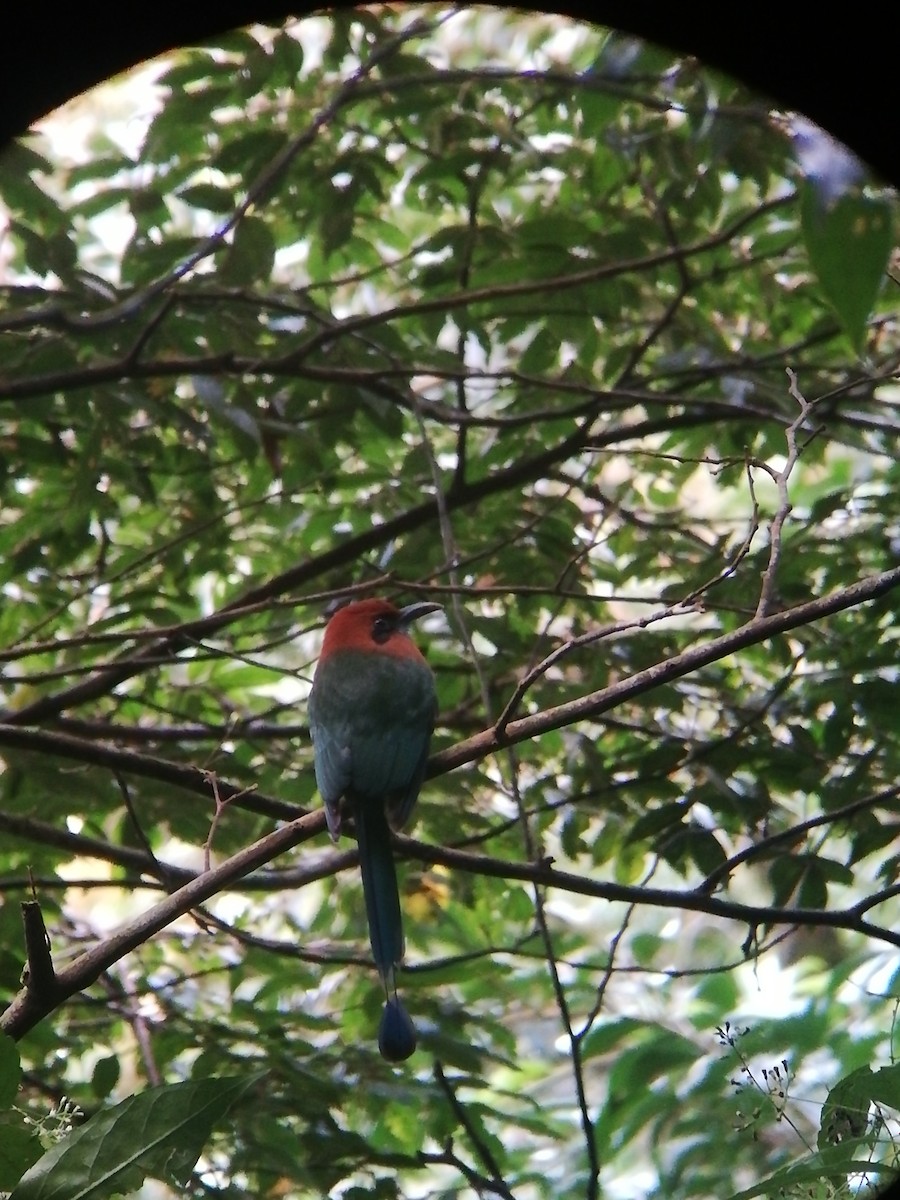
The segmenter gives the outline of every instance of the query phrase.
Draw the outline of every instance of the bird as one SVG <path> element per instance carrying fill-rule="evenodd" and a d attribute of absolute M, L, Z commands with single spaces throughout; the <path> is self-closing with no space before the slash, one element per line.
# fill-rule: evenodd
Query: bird
<path fill-rule="evenodd" d="M 353 819 L 358 845 L 363 890 L 372 954 L 384 988 L 385 1002 L 379 1027 L 378 1047 L 385 1060 L 401 1062 L 413 1053 L 418 1042 L 415 1027 L 397 992 L 396 973 L 405 949 L 396 872 L 391 842 L 391 829 L 401 829 L 409 820 L 423 781 L 438 706 L 433 673 L 408 632 L 415 620 L 442 608 L 436 603 L 421 601 L 399 608 L 383 598 L 354 601 L 337 610 L 328 621 L 309 699 L 309 722 L 313 742 L 316 783 L 325 807 L 327 827 L 334 843 L 338 841 L 345 815 Z"/>

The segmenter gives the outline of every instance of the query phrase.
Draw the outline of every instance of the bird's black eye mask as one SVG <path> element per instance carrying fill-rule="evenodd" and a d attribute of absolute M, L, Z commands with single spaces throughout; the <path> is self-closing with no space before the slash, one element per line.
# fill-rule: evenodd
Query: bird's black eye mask
<path fill-rule="evenodd" d="M 386 643 L 397 628 L 396 623 L 387 617 L 380 616 L 373 621 L 372 628 L 372 638 L 378 644 L 382 644 Z"/>

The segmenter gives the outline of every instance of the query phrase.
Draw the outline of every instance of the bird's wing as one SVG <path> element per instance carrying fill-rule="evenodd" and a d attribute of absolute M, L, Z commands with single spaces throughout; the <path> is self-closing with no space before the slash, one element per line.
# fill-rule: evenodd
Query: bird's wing
<path fill-rule="evenodd" d="M 411 735 L 407 748 L 408 759 L 415 764 L 407 787 L 389 798 L 388 816 L 391 826 L 396 829 L 402 829 L 409 820 L 423 781 L 428 757 L 429 744 L 431 732 L 430 727 L 427 732 L 419 731 L 417 735 Z"/>
<path fill-rule="evenodd" d="M 309 705 L 310 728 L 315 750 L 314 765 L 317 786 L 325 805 L 326 817 L 329 831 L 333 840 L 337 840 L 341 827 L 341 811 L 342 801 L 351 784 L 351 734 L 346 722 L 323 722 L 317 719 L 317 707 L 312 696 Z"/>

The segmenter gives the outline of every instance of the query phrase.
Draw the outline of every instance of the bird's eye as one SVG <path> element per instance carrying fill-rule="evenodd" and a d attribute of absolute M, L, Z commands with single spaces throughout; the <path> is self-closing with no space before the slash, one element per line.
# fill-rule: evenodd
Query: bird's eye
<path fill-rule="evenodd" d="M 372 626 L 372 634 L 373 640 L 377 643 L 382 644 L 386 642 L 394 631 L 394 625 L 387 617 L 378 617 L 374 619 Z"/>

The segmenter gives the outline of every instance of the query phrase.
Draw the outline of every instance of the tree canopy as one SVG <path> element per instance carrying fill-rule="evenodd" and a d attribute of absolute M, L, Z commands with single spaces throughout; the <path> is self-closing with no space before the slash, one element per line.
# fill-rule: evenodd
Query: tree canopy
<path fill-rule="evenodd" d="M 188 1196 L 850 1197 L 897 1174 L 900 1094 L 896 1016 L 900 990 L 900 726 L 897 716 L 900 501 L 896 198 L 823 131 L 699 63 L 614 32 L 554 17 L 478 8 L 376 6 L 239 31 L 168 56 L 77 101 L 1 156 L 0 394 L 0 660 L 0 985 L 0 1187 L 18 1200 L 133 1194 L 147 1177 Z M 370 595 L 444 605 L 416 633 L 436 676 L 441 711 L 415 825 L 396 838 L 407 941 L 403 991 L 420 1033 L 419 1051 L 400 1068 L 383 1062 L 374 1043 L 381 997 L 370 956 L 352 838 L 330 847 L 313 774 L 305 703 L 325 617 L 344 597 Z"/>

